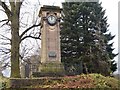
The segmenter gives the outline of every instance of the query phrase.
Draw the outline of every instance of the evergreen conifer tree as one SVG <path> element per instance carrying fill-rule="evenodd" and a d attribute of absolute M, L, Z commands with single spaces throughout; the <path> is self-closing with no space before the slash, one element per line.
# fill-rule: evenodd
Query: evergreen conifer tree
<path fill-rule="evenodd" d="M 63 20 L 61 30 L 61 44 L 62 62 L 64 63 L 66 72 L 70 74 L 78 74 L 82 72 L 82 71 L 85 73 L 100 73 L 104 75 L 109 75 L 111 71 L 113 71 L 112 72 L 116 70 L 116 64 L 114 60 L 113 61 L 114 57 L 118 54 L 114 54 L 113 51 L 114 50 L 112 47 L 113 43 L 109 44 L 109 40 L 110 41 L 116 36 L 112 36 L 111 33 L 108 33 L 108 28 L 109 26 L 107 22 L 107 18 L 105 15 L 105 10 L 102 9 L 101 3 L 97 2 L 80 2 L 70 3 L 67 2 L 63 3 L 63 13 L 62 17 Z"/>

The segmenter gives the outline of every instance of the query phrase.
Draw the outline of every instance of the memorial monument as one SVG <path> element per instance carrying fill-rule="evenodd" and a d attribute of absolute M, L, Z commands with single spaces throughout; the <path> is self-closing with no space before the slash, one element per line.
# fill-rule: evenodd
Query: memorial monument
<path fill-rule="evenodd" d="M 48 75 L 48 76 L 51 75 L 62 75 L 64 72 L 64 68 L 61 62 L 61 57 L 60 40 L 60 21 L 61 11 L 60 7 L 56 6 L 45 6 L 41 7 L 39 15 L 41 18 L 41 52 L 40 56 L 41 54 L 41 59 L 40 61 L 41 63 L 39 67 L 39 71 L 41 76 Z"/>

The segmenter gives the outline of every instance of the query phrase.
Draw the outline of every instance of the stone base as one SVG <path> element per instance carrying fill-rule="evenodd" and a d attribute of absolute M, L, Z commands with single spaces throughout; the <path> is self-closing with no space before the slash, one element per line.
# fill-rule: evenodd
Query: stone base
<path fill-rule="evenodd" d="M 64 67 L 62 63 L 50 62 L 48 63 L 42 63 L 39 68 L 39 72 L 35 72 L 33 73 L 33 77 L 47 77 L 45 76 L 50 77 L 64 76 L 65 74 Z"/>
<path fill-rule="evenodd" d="M 7 88 L 5 89 L 1 89 L 4 90 L 50 90 L 52 89 L 44 88 L 43 89 L 40 87 L 39 86 L 43 85 L 41 86 L 48 84 L 45 82 L 51 81 L 49 82 L 54 81 L 59 82 L 60 81 L 64 78 L 60 77 L 53 77 L 45 78 L 47 77 L 43 77 L 39 78 L 10 78 L 10 87 L 12 88 L 8 89 Z"/>

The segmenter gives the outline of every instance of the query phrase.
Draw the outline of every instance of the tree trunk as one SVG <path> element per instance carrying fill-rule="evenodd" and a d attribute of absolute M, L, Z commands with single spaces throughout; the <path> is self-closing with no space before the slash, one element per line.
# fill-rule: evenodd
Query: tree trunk
<path fill-rule="evenodd" d="M 14 7 L 14 10 L 11 11 L 13 11 L 12 15 L 11 19 L 12 17 L 11 24 L 11 37 L 12 35 L 11 40 L 11 77 L 18 78 L 22 77 L 20 75 L 19 59 L 19 50 L 20 46 L 19 48 L 20 41 L 19 32 L 19 10 Z"/>

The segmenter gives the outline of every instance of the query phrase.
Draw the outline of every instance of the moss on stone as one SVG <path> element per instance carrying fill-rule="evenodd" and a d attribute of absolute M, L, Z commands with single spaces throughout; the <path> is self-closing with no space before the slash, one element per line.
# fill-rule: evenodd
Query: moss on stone
<path fill-rule="evenodd" d="M 65 73 L 63 64 L 59 63 L 57 63 L 51 62 L 53 63 L 49 62 L 51 63 L 45 63 L 41 64 L 40 69 L 39 67 L 40 71 L 41 72 L 36 72 L 32 75 L 36 77 L 36 76 L 40 77 L 38 76 L 63 76 L 64 74 Z"/>
<path fill-rule="evenodd" d="M 41 72 L 63 72 L 64 70 L 63 65 L 58 63 L 43 63 L 45 64 L 41 64 Z"/>

